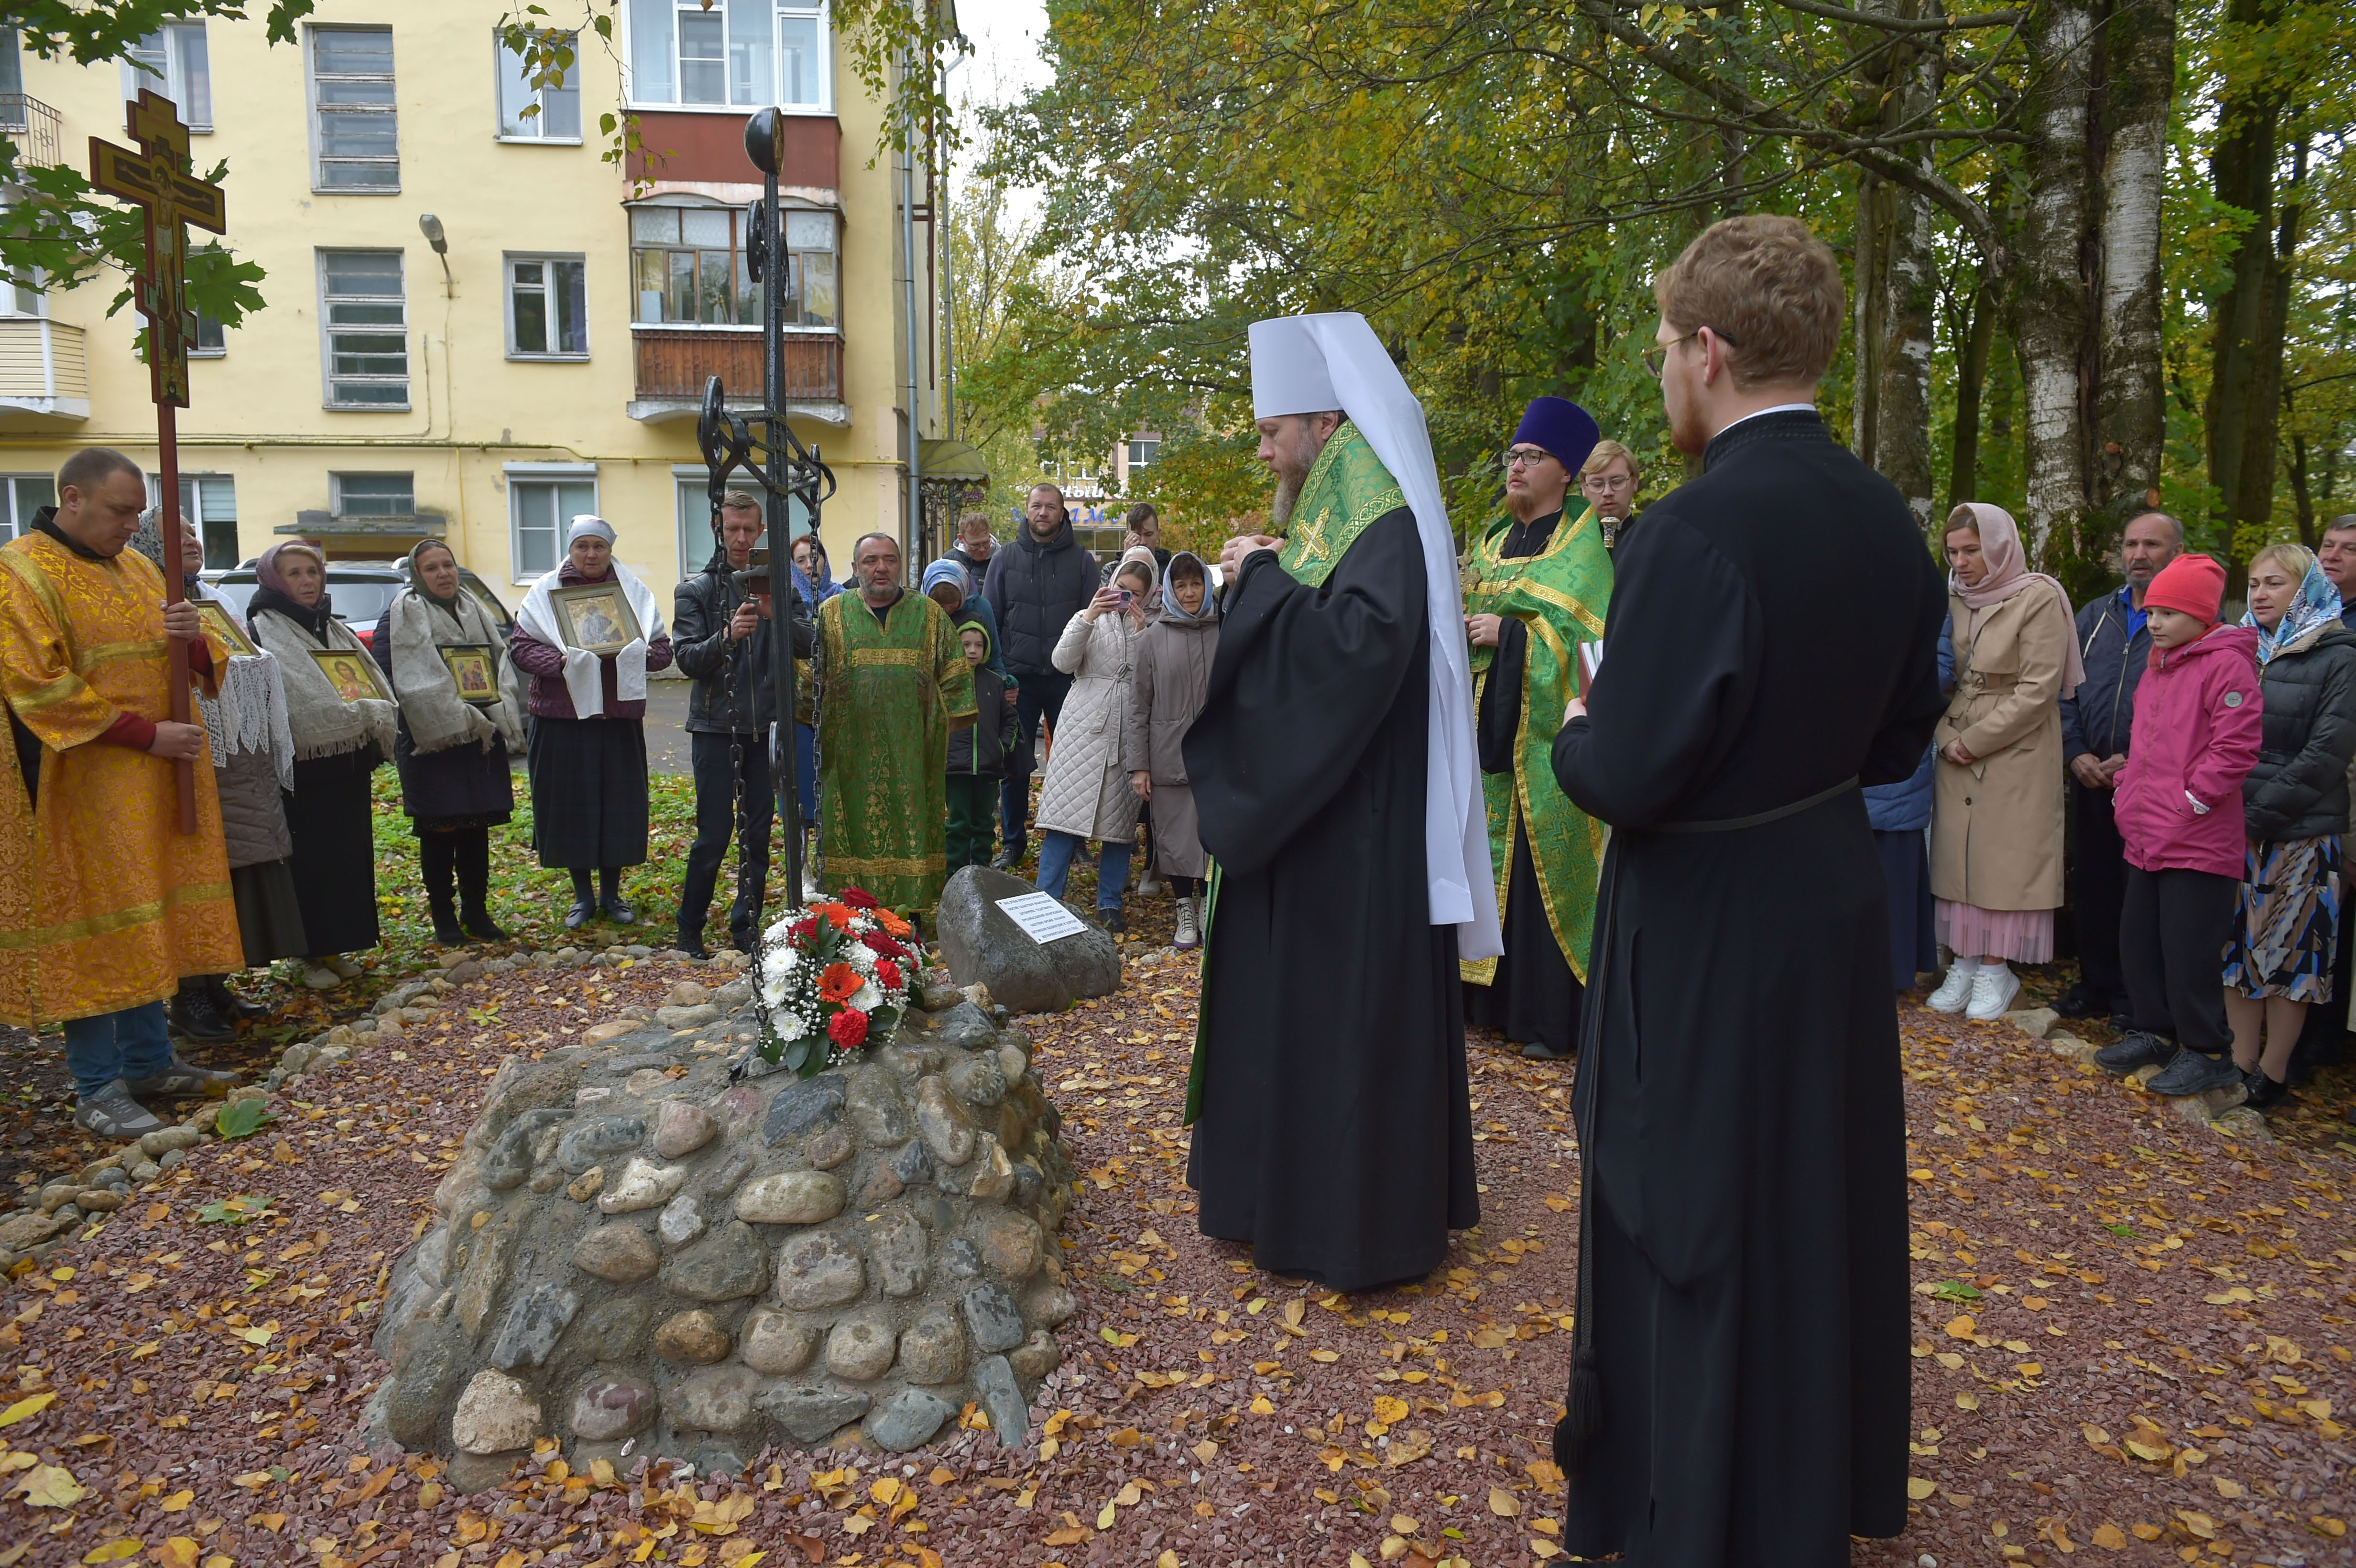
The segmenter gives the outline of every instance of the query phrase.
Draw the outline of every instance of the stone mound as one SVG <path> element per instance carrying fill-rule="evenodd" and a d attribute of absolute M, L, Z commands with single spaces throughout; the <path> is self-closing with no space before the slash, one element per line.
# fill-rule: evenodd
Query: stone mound
<path fill-rule="evenodd" d="M 894 1038 L 806 1081 L 774 1070 L 731 1085 L 732 1045 L 656 1026 L 504 1064 L 435 1199 L 436 1221 L 396 1264 L 373 1347 L 395 1371 L 371 1404 L 370 1425 L 405 1446 L 450 1456 L 452 1482 L 469 1491 L 496 1482 L 543 1436 L 557 1437 L 573 1466 L 659 1456 L 735 1472 L 766 1446 L 921 1448 L 974 1403 L 1004 1445 L 1024 1443 L 1030 1395 L 1060 1359 L 1052 1330 L 1072 1314 L 1056 1242 L 1074 1181 L 1054 1110 L 1030 1068 L 1028 1038 L 951 991 L 932 990 L 933 1013 L 912 1009 Z"/>
<path fill-rule="evenodd" d="M 1060 1011 L 1077 999 L 1109 995 L 1119 986 L 1123 970 L 1117 944 L 1083 907 L 1066 903 L 1084 923 L 1084 931 L 1041 944 L 1027 934 L 995 901 L 1036 892 L 1033 884 L 986 866 L 970 866 L 955 872 L 944 888 L 935 923 L 937 954 L 958 986 L 981 984 L 996 1002 L 1017 1013 Z"/>

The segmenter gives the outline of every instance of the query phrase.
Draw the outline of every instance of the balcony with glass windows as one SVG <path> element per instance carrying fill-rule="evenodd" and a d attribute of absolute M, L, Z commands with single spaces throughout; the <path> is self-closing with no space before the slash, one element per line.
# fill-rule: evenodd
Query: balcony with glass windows
<path fill-rule="evenodd" d="M 648 423 L 697 416 L 708 377 L 719 375 L 730 407 L 758 408 L 764 393 L 762 325 L 765 289 L 752 279 L 744 256 L 746 214 L 730 207 L 658 200 L 631 207 L 635 384 L 629 416 Z M 839 216 L 830 209 L 792 208 L 785 213 L 782 404 L 793 414 L 834 426 L 851 422 L 843 388 L 843 350 L 835 274 Z"/>
<path fill-rule="evenodd" d="M 86 421 L 90 414 L 89 379 L 83 327 L 34 315 L 0 316 L 0 431 L 30 432 L 66 429 Z"/>

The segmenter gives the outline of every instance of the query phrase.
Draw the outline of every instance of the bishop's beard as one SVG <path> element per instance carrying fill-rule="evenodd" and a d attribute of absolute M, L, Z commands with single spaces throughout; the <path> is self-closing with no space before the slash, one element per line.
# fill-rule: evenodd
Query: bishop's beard
<path fill-rule="evenodd" d="M 1271 503 L 1269 527 L 1280 533 L 1288 528 L 1305 482 L 1306 474 L 1297 475 L 1280 475 Z"/>

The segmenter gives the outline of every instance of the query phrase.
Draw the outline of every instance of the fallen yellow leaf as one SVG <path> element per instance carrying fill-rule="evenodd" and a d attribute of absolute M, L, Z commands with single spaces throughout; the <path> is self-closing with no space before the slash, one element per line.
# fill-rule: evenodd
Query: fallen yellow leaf
<path fill-rule="evenodd" d="M 121 1537 L 93 1548 L 80 1561 L 86 1564 L 93 1564 L 115 1563 L 136 1555 L 143 1548 L 143 1542 L 136 1537 Z"/>
<path fill-rule="evenodd" d="M 1218 1445 L 1214 1441 L 1207 1438 L 1193 1445 L 1191 1451 L 1200 1464 L 1208 1465 L 1216 1456 L 1219 1450 Z"/>
<path fill-rule="evenodd" d="M 2126 1549 L 2128 1537 L 2115 1523 L 2105 1522 L 2094 1529 L 2092 1537 L 2093 1543 L 2106 1550 L 2116 1551 Z"/>
<path fill-rule="evenodd" d="M 1111 1529 L 1118 1519 L 1114 1503 L 1108 1501 L 1098 1512 L 1097 1518 L 1097 1528 L 1100 1531 Z"/>
<path fill-rule="evenodd" d="M 1156 1568 L 1182 1568 L 1181 1560 L 1173 1550 L 1164 1550 L 1156 1561 Z"/>
<path fill-rule="evenodd" d="M 161 1568 L 198 1568 L 201 1548 L 194 1538 L 176 1536 L 168 1539 L 163 1547 L 158 1550 L 157 1556 Z"/>
<path fill-rule="evenodd" d="M 1976 1333 L 1976 1323 L 1972 1316 L 1966 1314 L 1955 1317 L 1945 1325 L 1944 1331 L 1951 1338 L 1967 1340 L 1974 1339 Z"/>
<path fill-rule="evenodd" d="M 1922 1500 L 1932 1497 L 1936 1489 L 1935 1483 L 1926 1478 L 1919 1477 L 1910 1477 L 1907 1484 L 1907 1490 L 1911 1500 Z"/>
<path fill-rule="evenodd" d="M 1374 1402 L 1374 1413 L 1376 1420 L 1386 1424 L 1396 1424 L 1405 1420 L 1409 1413 L 1409 1407 L 1406 1402 L 1388 1396 L 1377 1396 Z"/>
<path fill-rule="evenodd" d="M 1139 1485 L 1134 1479 L 1124 1485 L 1111 1501 L 1121 1507 L 1133 1507 L 1141 1500 L 1141 1493 Z"/>
<path fill-rule="evenodd" d="M 1273 1413 L 1273 1406 L 1265 1395 L 1256 1395 L 1248 1407 L 1251 1413 L 1257 1414 L 1269 1414 Z"/>
<path fill-rule="evenodd" d="M 86 1494 L 70 1472 L 59 1467 L 43 1465 L 35 1467 L 20 1485 L 27 1507 L 70 1507 Z"/>
<path fill-rule="evenodd" d="M 1492 1486 L 1489 1493 L 1488 1505 L 1492 1513 L 1501 1517 L 1517 1517 L 1521 1511 L 1520 1500 L 1506 1489 Z"/>
<path fill-rule="evenodd" d="M 176 1513 L 186 1509 L 193 1500 L 194 1494 L 191 1489 L 183 1488 L 161 1499 L 157 1505 L 160 1510 L 168 1513 Z"/>
<path fill-rule="evenodd" d="M 1311 1360 L 1322 1363 L 1331 1363 L 1338 1361 L 1340 1357 L 1338 1352 L 1329 1349 L 1321 1349 L 1311 1352 Z"/>

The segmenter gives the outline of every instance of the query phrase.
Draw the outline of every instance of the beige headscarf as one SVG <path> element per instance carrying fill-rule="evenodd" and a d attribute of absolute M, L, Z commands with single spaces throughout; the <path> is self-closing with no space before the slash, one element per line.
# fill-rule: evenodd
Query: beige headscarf
<path fill-rule="evenodd" d="M 2005 509 L 1978 501 L 1958 504 L 1948 518 L 1947 532 L 1967 526 L 1977 531 L 1987 571 L 1977 584 L 1966 585 L 1951 571 L 1950 588 L 1976 614 L 2008 600 L 2034 584 L 2045 584 L 2059 601 L 2066 623 L 2075 614 L 2065 589 L 2051 575 L 2029 571 L 2016 522 Z M 2067 699 L 2084 680 L 2085 673 L 2075 633 L 2065 637 L 2066 656 L 2061 694 Z"/>

